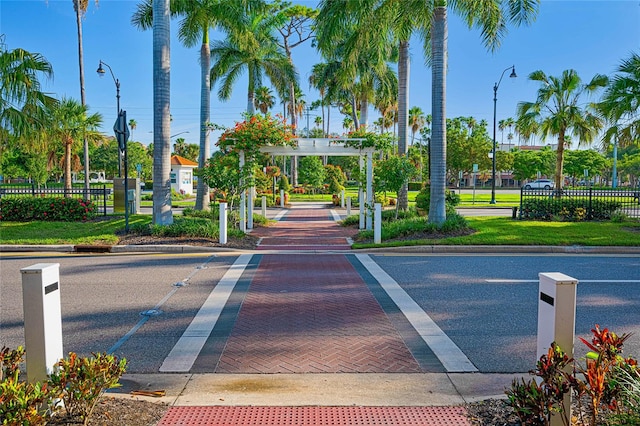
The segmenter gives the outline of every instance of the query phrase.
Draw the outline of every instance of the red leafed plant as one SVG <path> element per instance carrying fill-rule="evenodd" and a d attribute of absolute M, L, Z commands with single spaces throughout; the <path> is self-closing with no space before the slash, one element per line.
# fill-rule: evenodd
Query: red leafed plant
<path fill-rule="evenodd" d="M 635 404 L 629 404 L 629 387 L 621 378 L 621 372 L 631 372 L 631 377 L 639 377 L 636 360 L 630 357 L 624 358 L 622 354 L 624 342 L 629 338 L 630 334 L 617 335 L 606 328 L 602 329 L 597 324 L 592 331 L 593 336 L 590 342 L 583 338 L 579 338 L 591 351 L 587 353 L 584 368 L 574 360 L 569 358 L 554 342 L 547 354 L 542 356 L 538 362 L 536 370 L 531 370 L 530 374 L 537 376 L 538 380 L 514 380 L 510 389 L 506 391 L 509 402 L 524 425 L 534 425 L 549 426 L 551 413 L 559 413 L 564 425 L 595 425 L 610 417 L 622 417 L 634 419 L 630 424 L 640 419 L 640 412 Z M 570 419 L 568 415 L 569 407 L 564 406 L 564 395 L 570 392 L 575 396 L 579 404 L 584 396 L 589 397 L 588 418 L 583 418 L 581 409 L 579 418 Z"/>

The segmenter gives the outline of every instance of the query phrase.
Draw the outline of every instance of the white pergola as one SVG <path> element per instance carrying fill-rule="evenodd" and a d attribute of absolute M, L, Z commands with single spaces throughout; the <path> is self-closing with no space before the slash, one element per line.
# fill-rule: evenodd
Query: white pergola
<path fill-rule="evenodd" d="M 371 208 L 373 208 L 373 192 L 372 188 L 373 172 L 373 147 L 359 148 L 344 145 L 349 141 L 362 141 L 366 139 L 358 138 L 297 138 L 294 146 L 265 146 L 260 148 L 260 152 L 280 156 L 359 156 L 359 164 L 361 172 L 365 164 L 366 156 L 366 189 L 360 186 L 358 195 L 360 214 L 360 229 L 365 228 L 365 221 L 367 230 L 372 230 L 372 219 Z M 254 188 L 251 188 L 246 196 L 246 191 L 242 191 L 240 204 L 241 230 L 253 229 L 253 200 Z M 240 167 L 244 167 L 244 152 L 240 152 Z M 248 223 L 245 220 L 248 215 Z M 248 214 L 244 214 L 248 209 Z"/>

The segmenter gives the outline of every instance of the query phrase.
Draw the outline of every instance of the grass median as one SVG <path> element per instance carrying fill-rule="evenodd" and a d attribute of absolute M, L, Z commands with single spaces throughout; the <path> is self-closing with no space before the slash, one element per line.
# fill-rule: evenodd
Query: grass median
<path fill-rule="evenodd" d="M 513 220 L 505 217 L 469 217 L 464 218 L 473 232 L 468 235 L 437 238 L 408 239 L 385 241 L 375 247 L 394 246 L 433 245 L 540 245 L 563 246 L 573 245 L 586 246 L 640 246 L 640 222 L 629 220 L 621 222 L 545 222 Z M 119 237 L 125 226 L 124 218 L 119 216 L 109 216 L 103 220 L 79 223 L 73 222 L 0 222 L 0 244 L 14 245 L 91 244 L 117 244 Z M 129 219 L 130 228 L 147 225 L 151 222 L 151 215 L 132 215 Z M 358 243 L 353 247 L 360 248 L 375 246 L 371 244 Z"/>

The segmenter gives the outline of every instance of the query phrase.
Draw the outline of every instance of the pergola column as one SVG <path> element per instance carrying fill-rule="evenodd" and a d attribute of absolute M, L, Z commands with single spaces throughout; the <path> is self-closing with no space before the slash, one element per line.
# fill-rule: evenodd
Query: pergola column
<path fill-rule="evenodd" d="M 242 232 L 246 232 L 246 193 L 244 189 L 242 189 L 240 194 L 240 198 L 239 215 L 240 229 Z M 240 187 L 243 188 L 244 184 L 244 180 L 242 176 L 242 171 L 244 167 L 245 163 L 245 156 L 244 151 L 239 151 L 239 166 L 241 174 L 240 183 Z"/>
<path fill-rule="evenodd" d="M 362 183 L 363 182 L 359 182 L 358 189 L 359 216 L 359 229 L 365 229 L 365 208 L 364 189 Z M 361 177 L 364 167 L 364 158 L 361 154 L 359 157 L 359 171 Z"/>
<path fill-rule="evenodd" d="M 373 154 L 370 150 L 368 153 L 367 151 L 366 185 L 367 206 L 366 215 L 366 230 L 372 230 L 372 218 L 373 200 L 374 200 L 372 188 L 373 170 L 373 162 L 372 158 Z"/>

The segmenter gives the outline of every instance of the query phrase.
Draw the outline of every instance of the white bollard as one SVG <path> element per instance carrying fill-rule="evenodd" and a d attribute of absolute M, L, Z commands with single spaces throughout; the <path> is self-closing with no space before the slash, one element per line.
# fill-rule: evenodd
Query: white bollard
<path fill-rule="evenodd" d="M 262 216 L 267 217 L 267 201 L 266 196 L 263 195 L 261 199 L 261 210 Z"/>
<path fill-rule="evenodd" d="M 344 188 L 341 192 L 341 208 L 344 208 L 345 206 L 345 192 Z"/>
<path fill-rule="evenodd" d="M 347 208 L 346 215 L 349 216 L 351 215 L 351 204 L 352 202 L 351 197 L 347 197 L 347 205 L 346 210 Z"/>
<path fill-rule="evenodd" d="M 55 366 L 63 357 L 63 349 L 59 273 L 59 263 L 40 263 L 21 269 L 22 278 L 24 324 L 27 378 L 29 382 L 45 382 Z"/>
<path fill-rule="evenodd" d="M 227 243 L 227 203 L 222 201 L 219 205 L 219 243 L 223 245 Z"/>
<path fill-rule="evenodd" d="M 283 208 L 285 207 L 285 200 L 284 191 L 282 188 L 280 191 L 280 207 Z"/>
<path fill-rule="evenodd" d="M 574 352 L 576 304 L 576 297 L 578 280 L 561 273 L 539 273 L 538 329 L 537 342 L 537 361 L 542 355 L 546 355 L 550 346 L 554 342 L 572 359 Z M 561 414 L 553 414 L 551 418 L 550 426 L 559 426 L 563 424 Z M 564 405 L 570 411 L 566 414 L 571 418 L 571 395 L 569 391 L 564 398 Z"/>
<path fill-rule="evenodd" d="M 381 212 L 381 203 L 375 203 L 374 206 L 374 244 L 381 244 L 381 229 L 382 225 Z"/>

